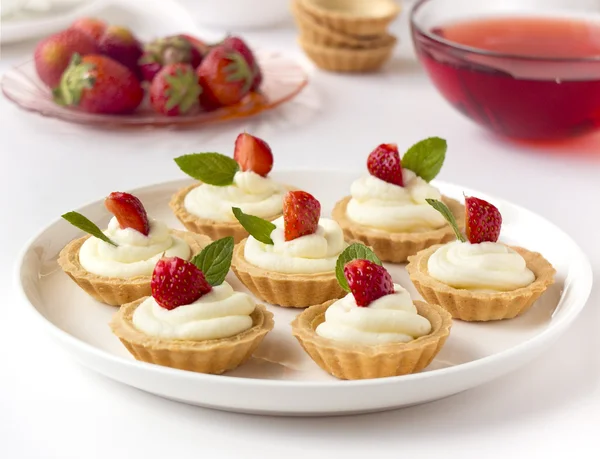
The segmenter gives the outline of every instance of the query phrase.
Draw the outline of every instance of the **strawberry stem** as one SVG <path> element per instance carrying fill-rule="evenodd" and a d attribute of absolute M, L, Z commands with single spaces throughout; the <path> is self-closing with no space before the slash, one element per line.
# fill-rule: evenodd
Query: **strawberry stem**
<path fill-rule="evenodd" d="M 91 89 L 94 85 L 96 81 L 96 77 L 93 73 L 95 65 L 83 63 L 80 55 L 75 53 L 72 58 L 69 65 L 62 76 L 58 87 L 53 90 L 53 97 L 55 102 L 60 105 L 71 106 L 75 106 L 79 105 L 82 95 L 84 89 Z"/>
<path fill-rule="evenodd" d="M 466 242 L 466 239 L 459 229 L 454 216 L 448 207 L 442 202 L 438 200 L 434 199 L 426 199 L 427 203 L 435 209 L 442 214 L 442 215 L 449 224 L 453 230 L 456 236 L 457 240 L 462 242 Z"/>

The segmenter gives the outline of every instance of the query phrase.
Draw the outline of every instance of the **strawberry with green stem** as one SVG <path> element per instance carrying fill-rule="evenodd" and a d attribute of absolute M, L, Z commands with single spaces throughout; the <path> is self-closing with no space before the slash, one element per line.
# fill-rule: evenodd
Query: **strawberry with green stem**
<path fill-rule="evenodd" d="M 154 78 L 150 87 L 150 101 L 152 106 L 156 112 L 168 116 L 175 116 L 184 115 L 196 111 L 199 107 L 199 97 L 201 89 L 198 83 L 194 69 L 188 64 L 178 63 L 164 66 Z"/>
<path fill-rule="evenodd" d="M 177 35 L 157 39 L 150 42 L 144 46 L 143 53 L 138 62 L 144 80 L 151 82 L 161 69 L 167 65 L 179 63 L 189 64 L 195 69 L 199 66 L 204 56 L 206 50 L 201 47 L 202 42 L 192 37 L 185 35 Z"/>

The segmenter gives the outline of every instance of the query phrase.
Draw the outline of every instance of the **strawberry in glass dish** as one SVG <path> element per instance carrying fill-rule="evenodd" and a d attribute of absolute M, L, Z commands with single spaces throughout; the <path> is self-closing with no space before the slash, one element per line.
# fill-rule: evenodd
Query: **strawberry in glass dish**
<path fill-rule="evenodd" d="M 253 72 L 253 81 L 250 90 L 253 91 L 257 91 L 261 86 L 263 79 L 262 72 L 254 54 L 248 45 L 242 38 L 235 36 L 229 36 L 219 44 L 221 45 L 239 52 L 244 58 Z"/>
<path fill-rule="evenodd" d="M 190 114 L 197 112 L 199 108 L 199 97 L 201 90 L 194 69 L 191 65 L 182 63 L 177 63 L 167 65 L 162 68 L 152 81 L 150 88 L 150 102 L 154 110 L 158 113 L 168 116 L 178 116 Z"/>
<path fill-rule="evenodd" d="M 140 79 L 142 77 L 138 62 L 143 52 L 142 44 L 135 36 L 130 29 L 124 27 L 111 25 L 107 27 L 101 36 L 98 41 L 99 53 L 104 55 L 122 64 L 128 68 Z"/>
<path fill-rule="evenodd" d="M 199 40 L 187 35 L 175 35 L 156 39 L 144 45 L 143 53 L 138 62 L 144 80 L 151 82 L 158 72 L 165 66 L 171 64 L 180 63 L 189 64 L 195 69 L 199 66 L 207 49 L 201 46 L 205 44 Z"/>
<path fill-rule="evenodd" d="M 95 40 L 97 44 L 104 33 L 108 25 L 104 20 L 98 18 L 90 17 L 82 17 L 73 22 L 70 28 L 78 30 L 85 33 Z"/>

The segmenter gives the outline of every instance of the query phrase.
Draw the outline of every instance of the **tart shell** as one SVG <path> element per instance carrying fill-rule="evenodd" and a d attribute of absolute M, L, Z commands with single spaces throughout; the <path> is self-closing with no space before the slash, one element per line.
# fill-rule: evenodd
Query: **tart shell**
<path fill-rule="evenodd" d="M 251 316 L 253 323 L 251 328 L 237 335 L 226 338 L 200 341 L 184 340 L 169 340 L 150 336 L 136 329 L 132 321 L 134 310 L 147 298 L 145 297 L 122 306 L 110 323 L 111 329 L 127 349 L 137 360 L 183 370 L 212 374 L 219 374 L 237 367 L 248 360 L 266 335 L 274 327 L 273 314 L 262 305 L 257 305 Z"/>
<path fill-rule="evenodd" d="M 59 254 L 58 263 L 65 273 L 82 289 L 96 300 L 109 305 L 116 306 L 131 302 L 140 298 L 151 294 L 151 276 L 138 276 L 126 279 L 102 276 L 91 273 L 84 269 L 79 260 L 79 252 L 82 245 L 90 237 L 89 235 L 74 240 L 65 246 Z M 191 256 L 195 255 L 212 242 L 207 236 L 175 230 L 170 230 L 170 234 L 184 240 L 189 245 L 192 252 Z"/>
<path fill-rule="evenodd" d="M 393 343 L 373 346 L 336 341 L 318 335 L 315 330 L 325 319 L 325 312 L 334 301 L 329 301 L 323 304 L 310 307 L 297 316 L 291 324 L 293 334 L 310 357 L 324 370 L 337 378 L 350 380 L 378 378 L 404 375 L 419 372 L 428 366 L 443 346 L 450 333 L 452 322 L 450 314 L 441 307 L 418 301 L 414 301 L 418 314 L 430 320 L 432 328 L 431 333 L 408 343 Z"/>
<path fill-rule="evenodd" d="M 420 232 L 389 232 L 368 227 L 350 220 L 347 214 L 347 206 L 352 196 L 348 196 L 337 202 L 333 210 L 332 217 L 342 227 L 346 239 L 359 241 L 370 247 L 383 262 L 402 263 L 407 261 L 408 257 L 432 245 L 445 243 L 456 239 L 455 235 L 450 226 L 446 224 L 438 229 Z M 442 200 L 449 208 L 455 217 L 459 229 L 464 230 L 464 206 L 456 200 L 443 196 Z"/>
<path fill-rule="evenodd" d="M 541 254 L 518 247 L 511 247 L 525 259 L 527 267 L 535 274 L 535 281 L 528 286 L 511 291 L 486 293 L 454 288 L 447 285 L 431 277 L 428 272 L 428 261 L 430 257 L 441 245 L 435 245 L 410 257 L 407 269 L 411 280 L 417 290 L 428 303 L 439 304 L 449 312 L 453 318 L 465 321 L 488 321 L 510 319 L 525 313 L 554 281 L 555 269 Z"/>
<path fill-rule="evenodd" d="M 343 297 L 346 293 L 339 285 L 334 271 L 314 274 L 287 274 L 268 271 L 251 264 L 245 259 L 244 252 L 246 241 L 245 239 L 234 248 L 231 268 L 238 278 L 256 297 L 268 303 L 285 307 L 304 308 L 314 304 L 319 304 L 326 301 Z"/>

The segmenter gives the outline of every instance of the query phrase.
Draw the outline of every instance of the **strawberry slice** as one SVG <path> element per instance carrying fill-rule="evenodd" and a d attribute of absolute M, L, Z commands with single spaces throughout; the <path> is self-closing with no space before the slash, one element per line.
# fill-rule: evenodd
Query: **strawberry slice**
<path fill-rule="evenodd" d="M 303 191 L 290 191 L 285 196 L 283 202 L 284 234 L 286 241 L 290 241 L 299 237 L 315 233 L 317 231 L 321 210 L 321 204 L 310 194 Z"/>
<path fill-rule="evenodd" d="M 252 171 L 264 177 L 266 177 L 273 167 L 273 155 L 270 147 L 266 142 L 261 139 L 246 133 L 240 133 L 235 141 L 234 158 L 238 163 L 243 171 Z"/>
<path fill-rule="evenodd" d="M 365 259 L 355 259 L 346 264 L 344 268 L 344 275 L 348 281 L 348 285 L 355 299 L 357 306 L 362 307 L 366 307 L 372 302 L 384 296 L 394 293 L 394 284 L 392 278 L 385 268 Z"/>
<path fill-rule="evenodd" d="M 152 295 L 158 304 L 167 310 L 171 310 L 183 305 L 187 305 L 192 303 L 212 290 L 212 286 L 207 282 L 203 272 L 190 262 L 177 257 L 171 257 L 169 258 L 163 258 L 158 261 L 154 269 L 151 281 L 151 287 Z"/>
<path fill-rule="evenodd" d="M 403 181 L 401 161 L 397 146 L 394 144 L 380 144 L 369 156 L 367 162 L 367 167 L 370 174 L 386 182 L 400 186 L 403 186 Z"/>
<path fill-rule="evenodd" d="M 502 221 L 502 217 L 499 211 L 496 207 L 484 200 L 473 197 L 465 197 L 466 217 L 466 234 L 469 241 L 474 244 L 484 242 L 496 242 L 499 237 Z"/>
<path fill-rule="evenodd" d="M 150 231 L 150 225 L 146 211 L 140 200 L 136 197 L 128 193 L 118 192 L 113 192 L 105 199 L 105 206 L 117 219 L 121 228 L 132 228 L 147 236 Z"/>

